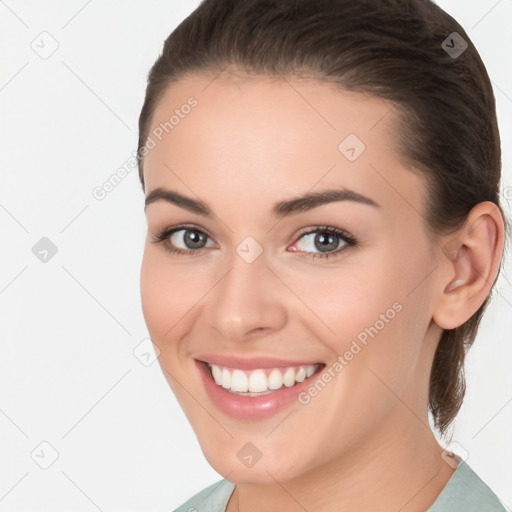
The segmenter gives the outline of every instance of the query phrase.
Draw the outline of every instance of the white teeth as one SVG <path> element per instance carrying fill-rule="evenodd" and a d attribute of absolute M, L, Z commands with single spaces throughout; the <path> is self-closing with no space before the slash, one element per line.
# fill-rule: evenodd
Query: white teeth
<path fill-rule="evenodd" d="M 249 392 L 262 392 L 267 391 L 268 387 L 267 386 L 267 378 L 262 370 L 255 370 L 250 374 L 249 379 Z"/>
<path fill-rule="evenodd" d="M 304 381 L 307 375 L 306 371 L 302 366 L 297 372 L 295 378 L 296 382 L 300 382 Z"/>
<path fill-rule="evenodd" d="M 283 382 L 285 386 L 290 387 L 294 385 L 295 383 L 295 370 L 292 368 L 288 368 L 285 372 L 284 376 L 283 377 Z"/>
<path fill-rule="evenodd" d="M 308 366 L 306 370 L 306 378 L 309 378 L 316 370 L 317 369 L 313 367 L 315 366 Z"/>
<path fill-rule="evenodd" d="M 221 381 L 222 383 L 222 371 L 218 366 L 214 365 L 210 365 L 211 371 L 215 381 L 218 385 Z"/>
<path fill-rule="evenodd" d="M 274 368 L 267 376 L 268 370 L 260 369 L 249 371 L 245 371 L 238 369 L 231 370 L 214 364 L 208 363 L 213 378 L 218 385 L 232 392 L 244 394 L 247 396 L 258 396 L 269 393 L 284 386 L 291 387 L 297 383 L 303 382 L 307 378 L 314 374 L 321 364 L 310 365 L 306 367 L 288 367 L 283 371 L 278 368 Z"/>
<path fill-rule="evenodd" d="M 283 385 L 283 377 L 281 372 L 277 369 L 273 369 L 268 378 L 268 388 L 271 390 L 275 390 L 281 388 Z"/>
<path fill-rule="evenodd" d="M 231 383 L 230 388 L 232 391 L 243 392 L 247 392 L 250 387 L 246 374 L 240 370 L 234 370 L 231 376 Z"/>
<path fill-rule="evenodd" d="M 231 385 L 231 373 L 225 368 L 223 368 L 222 373 L 221 379 L 221 383 L 220 384 L 226 389 L 230 389 Z"/>

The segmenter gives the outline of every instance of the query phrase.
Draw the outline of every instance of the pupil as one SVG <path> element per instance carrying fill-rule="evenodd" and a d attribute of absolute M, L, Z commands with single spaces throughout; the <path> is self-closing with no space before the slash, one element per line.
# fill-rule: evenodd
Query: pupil
<path fill-rule="evenodd" d="M 329 251 L 337 248 L 336 238 L 334 235 L 328 234 L 329 235 L 320 234 L 315 237 L 315 244 L 317 241 L 319 245 L 318 249 L 322 252 L 329 252 Z"/>
<path fill-rule="evenodd" d="M 185 233 L 185 243 L 188 247 L 193 248 L 201 248 L 205 238 L 205 235 L 196 231 L 187 230 Z"/>

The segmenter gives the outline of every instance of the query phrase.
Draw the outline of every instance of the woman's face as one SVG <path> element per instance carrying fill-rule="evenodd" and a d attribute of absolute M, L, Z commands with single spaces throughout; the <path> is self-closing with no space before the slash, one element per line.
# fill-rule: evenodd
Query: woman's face
<path fill-rule="evenodd" d="M 440 278 L 435 271 L 440 248 L 427 236 L 424 218 L 426 195 L 425 181 L 403 164 L 395 146 L 395 111 L 383 100 L 355 93 L 345 93 L 315 81 L 278 81 L 260 77 L 249 80 L 198 75 L 170 86 L 154 112 L 144 169 L 146 196 L 161 187 L 188 200 L 157 199 L 146 204 L 148 230 L 141 272 L 141 293 L 143 312 L 152 341 L 160 351 L 159 362 L 212 467 L 232 481 L 269 483 L 290 479 L 327 464 L 354 464 L 391 445 L 412 425 L 427 424 L 426 408 L 430 367 L 440 329 L 431 320 Z M 269 385 L 261 374 L 285 377 L 283 388 L 261 397 L 240 397 L 225 389 L 233 372 L 222 369 L 222 365 L 239 370 L 232 382 Z M 328 190 L 352 192 L 315 202 L 283 203 Z M 216 361 L 223 384 L 216 384 L 204 362 Z M 305 380 L 299 366 L 325 365 Z M 286 368 L 296 364 L 298 385 L 291 386 L 295 373 Z M 166 231 L 163 243 L 155 243 L 154 237 Z M 182 254 L 170 253 L 170 249 L 189 251 Z M 199 200 L 205 207 L 190 206 Z M 335 233 L 342 229 L 349 239 Z"/>

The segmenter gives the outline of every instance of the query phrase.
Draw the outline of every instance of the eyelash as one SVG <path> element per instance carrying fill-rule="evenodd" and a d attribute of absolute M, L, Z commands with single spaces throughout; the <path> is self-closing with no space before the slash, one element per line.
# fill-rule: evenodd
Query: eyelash
<path fill-rule="evenodd" d="M 347 246 L 342 249 L 338 249 L 333 252 L 324 254 L 320 253 L 313 253 L 305 252 L 306 256 L 301 255 L 305 251 L 294 251 L 298 254 L 307 259 L 321 258 L 326 259 L 330 257 L 335 257 L 344 252 L 347 247 L 354 247 L 358 245 L 358 241 L 345 230 L 331 226 L 317 226 L 312 229 L 300 234 L 296 241 L 298 241 L 307 235 L 317 232 L 330 235 L 334 235 L 340 238 Z M 176 232 L 183 230 L 188 230 L 197 232 L 205 235 L 210 238 L 205 232 L 192 225 L 182 225 L 171 228 L 167 228 L 153 235 L 152 243 L 161 244 L 165 248 L 168 253 L 178 256 L 199 256 L 204 248 L 194 250 L 190 249 L 187 250 L 175 248 L 169 244 L 169 237 Z"/>

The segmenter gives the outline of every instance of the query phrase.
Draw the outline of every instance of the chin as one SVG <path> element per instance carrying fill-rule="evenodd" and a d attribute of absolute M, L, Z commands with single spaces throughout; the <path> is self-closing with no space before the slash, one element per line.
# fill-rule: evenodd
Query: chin
<path fill-rule="evenodd" d="M 278 482 L 285 482 L 293 479 L 308 471 L 306 467 L 300 466 L 294 456 L 296 450 L 291 453 L 289 457 L 282 455 L 277 459 L 276 451 L 269 447 L 268 452 L 270 456 L 266 459 L 264 454 L 249 442 L 231 439 L 230 444 L 232 448 L 226 447 L 227 444 L 204 447 L 203 453 L 211 467 L 224 478 L 235 483 L 246 483 L 268 485 L 274 485 Z"/>

